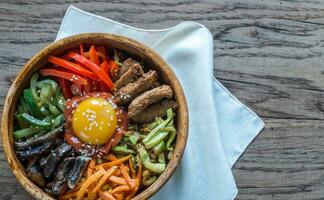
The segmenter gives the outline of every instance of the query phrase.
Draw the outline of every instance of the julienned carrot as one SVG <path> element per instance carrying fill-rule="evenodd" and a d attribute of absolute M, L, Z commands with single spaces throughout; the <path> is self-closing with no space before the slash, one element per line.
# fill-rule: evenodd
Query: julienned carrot
<path fill-rule="evenodd" d="M 127 155 L 129 156 L 126 156 L 122 158 L 115 160 L 111 162 L 104 163 L 96 166 L 96 169 L 99 169 L 101 167 L 105 169 L 109 168 L 113 166 L 119 165 L 127 160 L 131 157 L 131 155 Z"/>
<path fill-rule="evenodd" d="M 54 64 L 69 70 L 76 73 L 80 75 L 83 75 L 93 80 L 98 80 L 98 77 L 92 72 L 75 63 L 69 61 L 64 59 L 52 56 L 51 55 L 48 59 L 48 61 Z"/>
<path fill-rule="evenodd" d="M 100 189 L 99 194 L 99 196 L 104 200 L 116 200 L 116 198 L 114 197 L 106 191 L 101 191 Z"/>
<path fill-rule="evenodd" d="M 111 167 L 107 172 L 106 170 L 106 173 L 100 180 L 95 187 L 93 191 L 93 193 L 97 193 L 101 187 L 105 184 L 107 180 L 114 172 L 117 168 L 117 166 L 115 166 Z"/>
<path fill-rule="evenodd" d="M 87 172 L 87 177 L 90 177 L 93 173 L 95 167 L 96 161 L 93 157 L 88 165 Z"/>
<path fill-rule="evenodd" d="M 87 67 L 97 75 L 111 90 L 114 88 L 114 85 L 112 81 L 108 75 L 109 74 L 106 74 L 102 68 L 91 61 L 83 56 L 74 52 L 71 52 L 68 56 L 81 63 L 85 66 Z"/>
<path fill-rule="evenodd" d="M 129 166 L 132 176 L 132 178 L 135 178 L 136 174 L 135 170 L 133 166 L 133 163 L 131 159 L 129 159 L 128 162 L 129 162 Z"/>
<path fill-rule="evenodd" d="M 115 188 L 111 191 L 111 195 L 112 194 L 120 192 L 129 191 L 130 189 L 131 188 L 127 185 L 121 185 L 123 186 L 119 186 Z"/>
<path fill-rule="evenodd" d="M 120 168 L 121 172 L 127 183 L 131 190 L 134 191 L 135 189 L 135 184 L 130 177 L 126 169 L 126 167 L 122 164 L 121 163 Z"/>
<path fill-rule="evenodd" d="M 71 92 L 69 84 L 67 80 L 62 78 L 57 78 L 58 83 L 62 91 L 62 93 L 65 99 L 71 99 L 73 95 Z"/>
<path fill-rule="evenodd" d="M 136 185 L 135 190 L 130 193 L 125 199 L 125 200 L 129 200 L 133 197 L 134 197 L 136 193 L 140 186 L 142 177 L 142 165 L 140 162 L 138 169 L 136 177 L 136 183 L 135 181 Z"/>
<path fill-rule="evenodd" d="M 100 66 L 99 57 L 98 59 L 97 51 L 95 49 L 94 45 L 92 45 L 89 50 L 89 59 L 94 63 L 99 66 Z"/>
<path fill-rule="evenodd" d="M 96 162 L 97 161 L 93 158 L 92 158 L 88 166 L 87 171 L 87 177 L 89 177 L 93 174 Z M 96 193 L 92 190 L 95 188 L 95 184 L 93 183 L 89 186 L 88 193 L 88 200 L 94 200 L 96 196 Z"/>
<path fill-rule="evenodd" d="M 116 200 L 124 200 L 124 192 L 120 192 L 122 193 L 118 193 L 112 194 L 115 196 Z"/>
<path fill-rule="evenodd" d="M 83 85 L 87 85 L 88 84 L 87 80 L 79 76 L 72 73 L 60 71 L 55 69 L 40 69 L 40 73 L 44 76 L 53 76 L 63 78 L 71 81 L 77 84 Z"/>
<path fill-rule="evenodd" d="M 103 176 L 106 172 L 105 170 L 100 170 L 98 171 L 91 176 L 85 180 L 77 194 L 77 200 L 79 200 L 83 199 L 84 194 L 85 194 L 88 187 L 98 179 Z"/>
<path fill-rule="evenodd" d="M 112 175 L 114 176 L 110 176 L 108 180 L 113 183 L 119 185 L 123 185 L 127 184 L 126 180 L 123 178 L 116 176 Z"/>
<path fill-rule="evenodd" d="M 108 155 L 103 156 L 103 158 L 109 161 L 113 161 L 118 159 L 112 154 L 108 154 Z"/>

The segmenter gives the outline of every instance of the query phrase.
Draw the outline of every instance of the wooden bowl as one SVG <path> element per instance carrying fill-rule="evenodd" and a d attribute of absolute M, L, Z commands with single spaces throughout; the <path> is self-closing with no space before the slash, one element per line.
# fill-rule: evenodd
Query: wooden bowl
<path fill-rule="evenodd" d="M 150 48 L 136 41 L 122 36 L 109 34 L 97 33 L 88 33 L 73 36 L 62 39 L 51 44 L 32 57 L 22 69 L 14 81 L 9 90 L 5 100 L 2 118 L 2 140 L 4 151 L 11 169 L 22 186 L 36 199 L 49 200 L 53 200 L 53 198 L 47 194 L 40 188 L 30 181 L 26 175 L 24 168 L 15 154 L 13 146 L 13 138 L 14 114 L 17 102 L 22 93 L 23 89 L 28 85 L 33 72 L 46 65 L 48 56 L 51 55 L 60 55 L 70 49 L 78 47 L 80 43 L 87 44 L 98 44 L 113 48 L 118 48 L 143 59 L 148 65 L 158 72 L 159 78 L 169 85 L 173 88 L 175 98 L 179 106 L 177 109 L 177 117 L 176 122 L 178 133 L 173 157 L 168 164 L 165 170 L 153 184 L 133 198 L 137 200 L 142 199 L 147 199 L 157 192 L 167 181 L 171 177 L 179 163 L 185 148 L 188 134 L 188 113 L 186 100 L 181 86 L 175 74 L 164 60 L 154 51 Z"/>

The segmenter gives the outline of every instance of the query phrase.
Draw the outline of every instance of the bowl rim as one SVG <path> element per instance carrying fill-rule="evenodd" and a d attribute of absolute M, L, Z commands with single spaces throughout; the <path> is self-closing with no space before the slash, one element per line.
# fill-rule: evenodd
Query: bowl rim
<path fill-rule="evenodd" d="M 181 121 L 179 120 L 177 125 L 178 130 L 176 146 L 173 157 L 167 165 L 165 170 L 153 184 L 140 193 L 133 197 L 133 200 L 147 199 L 155 194 L 168 180 L 172 176 L 180 162 L 186 146 L 188 135 L 189 119 L 187 102 L 181 85 L 177 77 L 171 68 L 163 58 L 151 48 L 133 39 L 124 36 L 106 33 L 83 33 L 81 34 L 73 35 L 53 42 L 48 45 L 35 54 L 20 70 L 10 87 L 6 96 L 3 109 L 1 125 L 1 133 L 3 149 L 9 165 L 19 183 L 23 186 L 23 188 L 35 198 L 45 200 L 54 200 L 54 198 L 50 196 L 32 182 L 27 176 L 19 160 L 14 152 L 12 137 L 13 128 L 10 122 L 13 118 L 13 112 L 16 106 L 12 102 L 16 92 L 21 86 L 27 74 L 32 72 L 36 68 L 35 64 L 56 49 L 60 47 L 64 47 L 66 44 L 84 40 L 93 39 L 112 40 L 120 44 L 125 44 L 137 50 L 141 50 L 143 54 L 158 64 L 160 69 L 166 74 L 173 83 L 172 87 L 178 104 L 178 115 L 181 115 Z M 181 144 L 178 143 L 181 139 Z"/>

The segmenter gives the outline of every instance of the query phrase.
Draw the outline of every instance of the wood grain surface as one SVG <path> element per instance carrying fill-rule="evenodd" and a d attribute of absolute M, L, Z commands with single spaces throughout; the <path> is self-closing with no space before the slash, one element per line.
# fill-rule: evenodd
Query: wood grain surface
<path fill-rule="evenodd" d="M 258 136 L 239 160 L 233 169 L 239 190 L 237 199 L 248 200 L 252 199 L 263 200 L 307 200 L 324 199 L 324 58 L 324 0 L 273 0 L 269 1 L 241 0 L 187 1 L 144 0 L 130 1 L 82 0 L 8 0 L 0 2 L 0 104 L 2 108 L 4 98 L 11 82 L 23 64 L 35 53 L 54 40 L 64 13 L 69 5 L 74 5 L 85 10 L 131 25 L 143 28 L 167 28 L 185 20 L 192 20 L 206 25 L 214 36 L 214 50 L 215 76 L 239 99 L 263 118 L 267 128 Z M 0 200 L 32 199 L 16 181 L 5 160 L 2 148 L 0 148 Z"/>

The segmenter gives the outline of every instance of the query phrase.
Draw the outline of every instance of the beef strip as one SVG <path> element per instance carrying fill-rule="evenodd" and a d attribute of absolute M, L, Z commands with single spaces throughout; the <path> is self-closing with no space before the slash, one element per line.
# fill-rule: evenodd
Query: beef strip
<path fill-rule="evenodd" d="M 127 59 L 123 62 L 119 72 L 118 74 L 118 78 L 119 78 L 123 75 L 135 64 L 139 64 L 138 62 L 130 58 Z"/>
<path fill-rule="evenodd" d="M 150 89 L 155 82 L 157 81 L 158 75 L 156 71 L 150 71 L 144 74 L 138 79 L 134 82 L 130 83 L 123 87 L 118 91 L 116 93 L 113 97 L 114 103 L 118 105 L 126 105 L 130 103 L 133 99 L 142 93 Z"/>
<path fill-rule="evenodd" d="M 171 99 L 173 96 L 173 92 L 171 87 L 167 85 L 163 85 L 158 87 L 157 87 L 143 93 L 134 99 L 131 103 L 128 108 L 128 116 L 132 119 L 143 111 L 149 106 L 155 103 L 156 103 L 162 99 L 166 98 Z"/>
<path fill-rule="evenodd" d="M 141 67 L 138 63 L 136 63 L 134 64 L 114 83 L 115 89 L 118 90 L 123 87 L 130 83 L 134 82 L 135 81 L 140 77 L 142 76 L 144 72 L 143 71 Z"/>
<path fill-rule="evenodd" d="M 133 117 L 132 120 L 138 123 L 143 123 L 141 124 L 148 123 L 149 123 L 155 120 L 156 117 L 162 117 L 166 115 L 166 111 L 170 108 L 174 109 L 177 107 L 177 103 L 175 101 L 167 99 L 166 99 L 159 102 L 148 107 L 143 111 L 139 114 Z"/>

